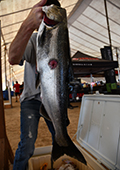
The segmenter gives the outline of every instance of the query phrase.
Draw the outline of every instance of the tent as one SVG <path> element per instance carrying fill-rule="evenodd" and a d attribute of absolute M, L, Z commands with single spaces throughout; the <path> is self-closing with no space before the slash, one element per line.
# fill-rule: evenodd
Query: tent
<path fill-rule="evenodd" d="M 100 48 L 110 45 L 109 40 L 108 32 L 108 28 L 107 17 L 109 20 L 109 24 L 111 39 L 113 54 L 114 59 L 116 59 L 116 50 L 117 48 L 119 62 L 120 64 L 120 6 L 120 0 L 76 0 L 60 0 L 61 6 L 66 9 L 69 35 L 71 55 L 72 56 L 79 50 L 84 53 L 98 57 L 100 56 Z M 2 35 L 1 46 L 1 56 L 2 78 L 2 85 L 3 89 L 6 89 L 7 79 L 12 87 L 12 81 L 19 80 L 19 84 L 23 82 L 24 72 L 24 67 L 16 65 L 12 66 L 7 61 L 9 46 L 18 31 L 21 24 L 26 17 L 29 13 L 31 9 L 39 0 L 35 1 L 36 0 L 0 0 L 0 9 L 1 31 Z M 108 17 L 106 15 L 106 10 L 107 9 Z M 105 7 L 105 1 L 107 5 L 106 9 Z"/>
<path fill-rule="evenodd" d="M 114 69 L 112 68 L 116 68 L 118 67 L 118 63 L 117 61 L 113 61 L 101 59 L 87 55 L 79 51 L 78 51 L 73 55 L 72 60 L 72 62 L 74 74 L 75 77 L 82 77 L 87 76 L 91 74 L 97 75 L 99 76 L 98 72 L 101 76 L 101 74 L 104 75 L 103 72 L 107 70 Z"/>

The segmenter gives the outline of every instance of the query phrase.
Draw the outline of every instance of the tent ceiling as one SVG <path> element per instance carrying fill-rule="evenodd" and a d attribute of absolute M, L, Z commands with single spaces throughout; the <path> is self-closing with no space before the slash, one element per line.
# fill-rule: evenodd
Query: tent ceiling
<path fill-rule="evenodd" d="M 82 52 L 95 57 L 101 58 L 100 49 L 105 46 L 109 46 L 110 42 L 109 41 L 108 31 L 106 17 L 104 1 L 105 0 L 60 0 L 61 6 L 67 10 L 68 22 L 69 35 L 70 41 L 71 57 L 78 51 Z M 4 66 L 5 62 L 4 58 L 5 55 L 4 44 L 6 44 L 6 57 L 8 53 L 9 46 L 11 42 L 15 36 L 23 20 L 25 19 L 33 5 L 40 1 L 39 0 L 33 1 L 35 0 L 4 0 L 0 2 L 0 16 L 2 31 L 2 67 L 3 83 L 5 80 L 5 68 Z M 106 0 L 108 16 L 109 20 L 111 40 L 114 58 L 116 61 L 116 47 L 119 55 L 120 53 L 120 0 Z M 15 66 L 11 67 L 7 61 L 7 80 L 11 81 L 10 74 L 14 74 L 13 80 L 17 79 L 21 83 L 23 80 L 23 72 L 24 68 L 20 66 Z M 11 73 L 11 69 L 14 71 Z"/>

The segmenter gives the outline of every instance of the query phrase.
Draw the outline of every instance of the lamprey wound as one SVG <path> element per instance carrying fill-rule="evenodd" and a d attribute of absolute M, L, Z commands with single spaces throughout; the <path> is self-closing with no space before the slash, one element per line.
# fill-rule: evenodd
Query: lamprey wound
<path fill-rule="evenodd" d="M 54 59 L 50 60 L 50 62 L 48 64 L 51 69 L 55 69 L 57 67 L 58 63 L 58 61 Z"/>

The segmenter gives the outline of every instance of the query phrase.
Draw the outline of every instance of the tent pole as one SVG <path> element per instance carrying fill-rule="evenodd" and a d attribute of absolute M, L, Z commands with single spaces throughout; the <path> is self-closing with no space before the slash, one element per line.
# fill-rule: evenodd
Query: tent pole
<path fill-rule="evenodd" d="M 4 111 L 3 100 L 2 85 L 2 81 L 1 66 L 1 21 L 0 23 L 0 169 L 3 169 L 1 170 L 5 169 L 5 163 L 6 165 L 6 170 L 8 169 L 8 161 L 7 157 L 8 155 L 6 153 L 6 149 L 5 144 L 6 146 L 6 137 L 5 124 Z"/>
<path fill-rule="evenodd" d="M 116 55 L 118 63 L 118 80 L 120 83 L 120 75 L 119 71 L 120 73 L 119 66 L 119 56 L 117 47 L 115 48 L 116 50 Z"/>
<path fill-rule="evenodd" d="M 11 163 L 13 163 L 13 159 L 14 159 L 13 153 L 8 140 L 6 134 L 5 122 L 4 109 L 3 97 L 2 88 L 2 73 L 1 69 L 2 71 L 1 67 L 2 63 L 1 65 L 1 20 L 0 22 L 0 170 L 8 170 L 9 168 L 8 160 L 10 160 Z"/>
<path fill-rule="evenodd" d="M 106 0 L 104 0 L 105 10 L 107 23 L 108 32 L 109 40 L 111 48 L 112 48 L 111 38 L 110 29 L 109 22 L 107 9 L 107 5 Z"/>
<path fill-rule="evenodd" d="M 93 94 L 93 90 L 92 81 L 93 83 L 92 78 L 92 74 L 90 74 L 91 80 L 91 87 L 90 85 L 91 89 L 91 94 Z"/>
<path fill-rule="evenodd" d="M 7 79 L 6 66 L 6 49 L 7 51 L 6 46 L 4 43 L 4 64 L 5 76 L 5 90 L 7 90 Z"/>
<path fill-rule="evenodd" d="M 7 50 L 5 40 L 1 29 L 1 36 L 3 41 L 4 47 L 4 64 L 5 78 L 5 91 L 7 88 L 7 79 L 6 66 L 6 54 Z"/>

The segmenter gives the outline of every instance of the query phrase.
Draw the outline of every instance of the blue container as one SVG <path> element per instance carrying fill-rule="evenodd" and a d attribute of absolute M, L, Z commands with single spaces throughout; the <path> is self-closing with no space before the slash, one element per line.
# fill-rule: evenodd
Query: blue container
<path fill-rule="evenodd" d="M 8 90 L 4 90 L 6 91 L 3 91 L 3 98 L 4 100 L 8 100 Z"/>
<path fill-rule="evenodd" d="M 4 100 L 8 100 L 9 99 L 8 94 L 8 90 L 4 90 L 6 91 L 3 91 L 3 98 Z M 11 91 L 11 97 L 14 96 L 14 91 Z"/>

